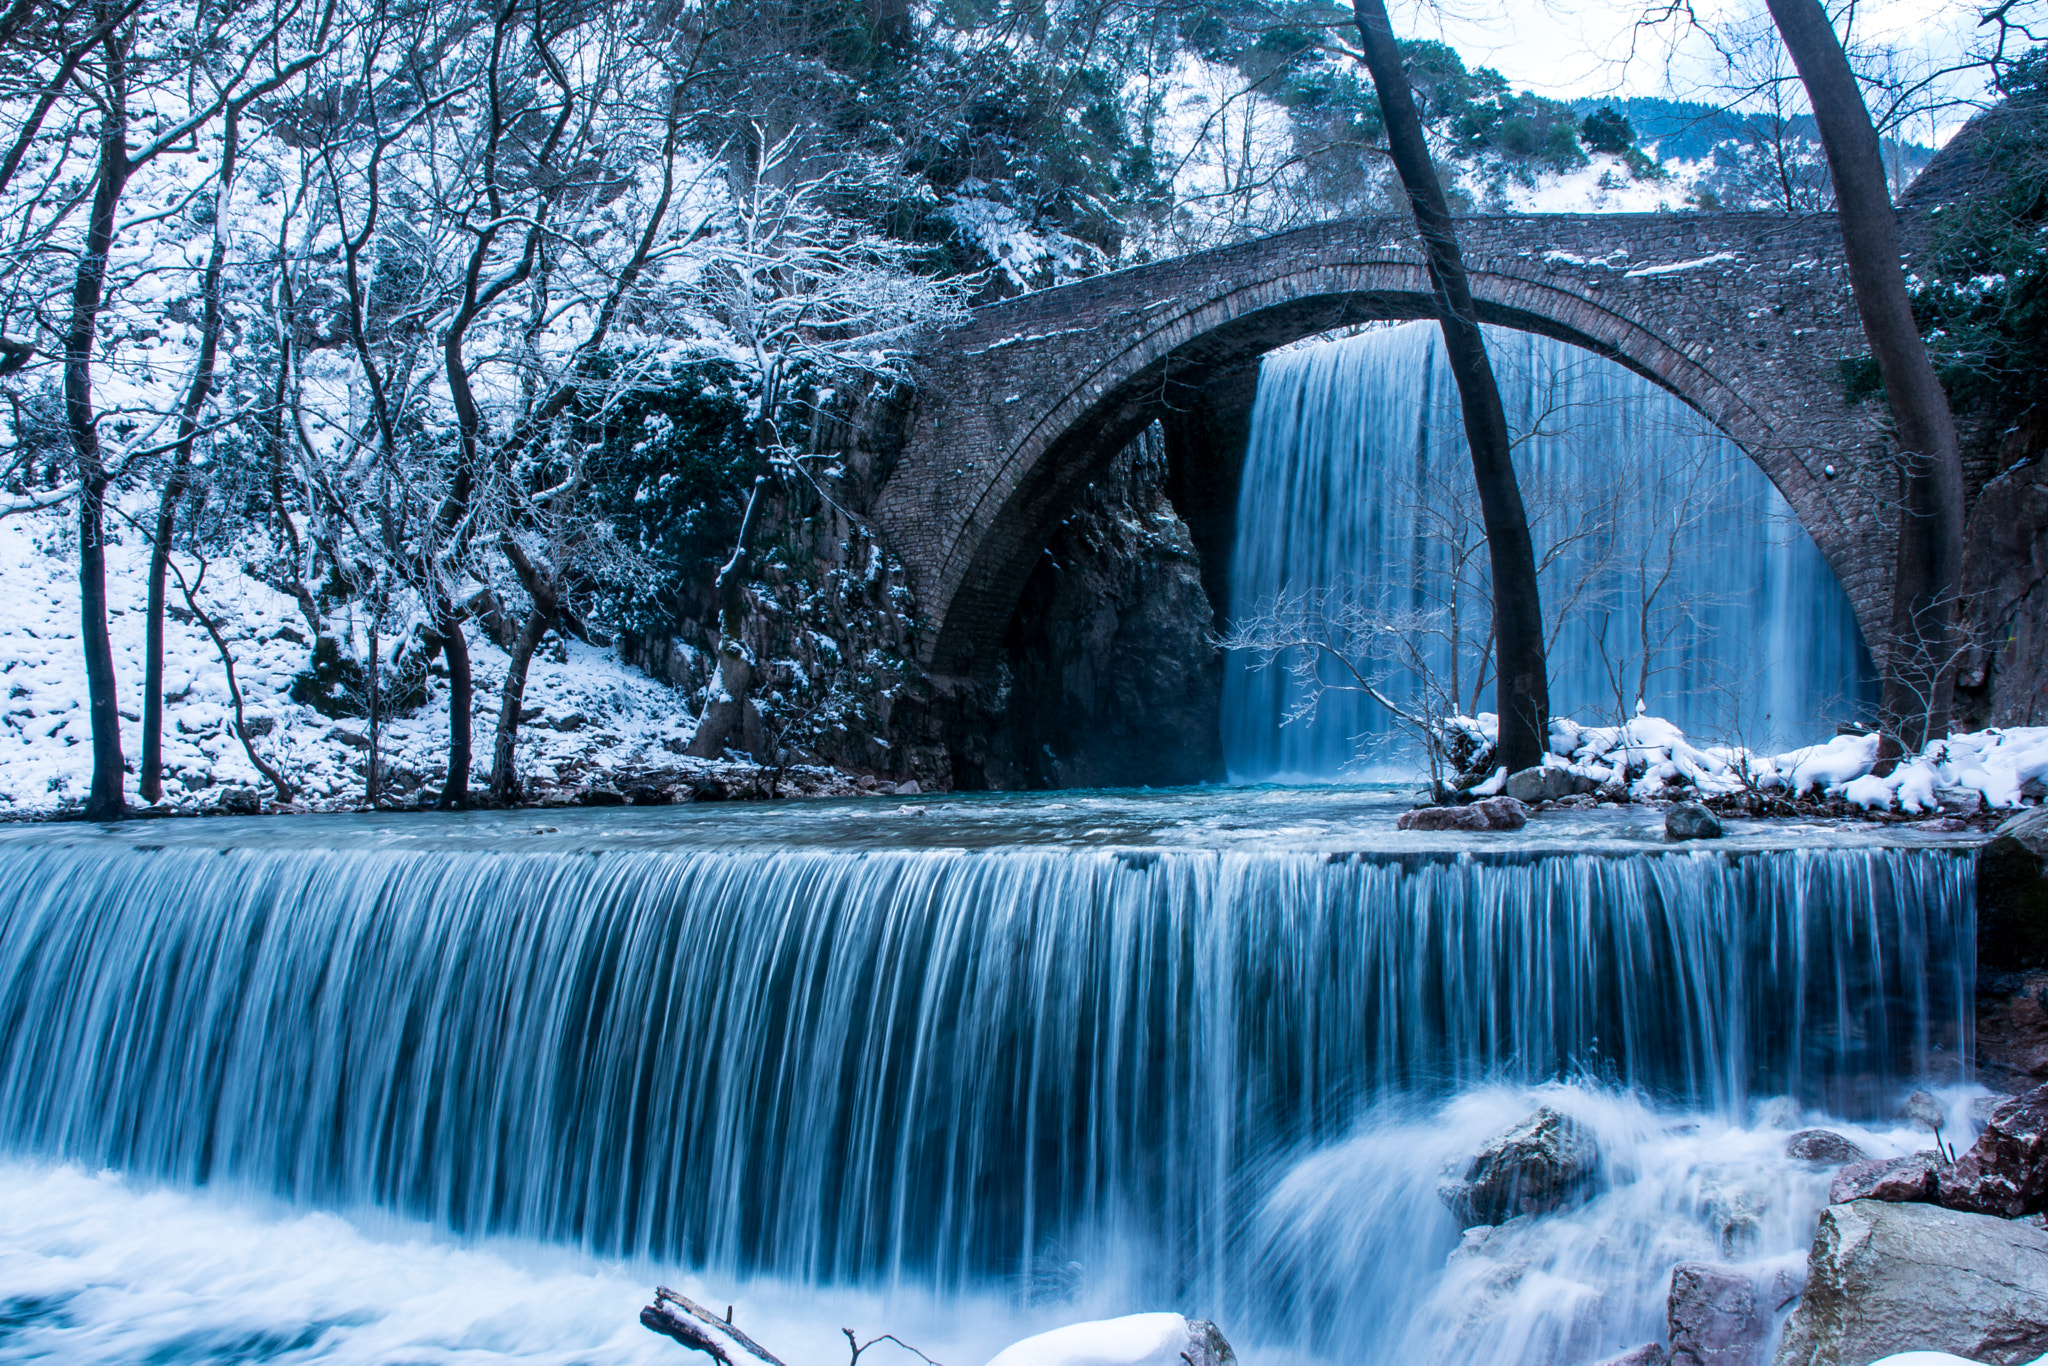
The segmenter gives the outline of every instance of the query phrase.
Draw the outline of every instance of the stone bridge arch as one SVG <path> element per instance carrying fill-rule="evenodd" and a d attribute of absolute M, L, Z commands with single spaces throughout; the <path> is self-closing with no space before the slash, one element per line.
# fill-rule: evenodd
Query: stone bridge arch
<path fill-rule="evenodd" d="M 1191 417 L 1247 407 L 1258 357 L 1277 346 L 1354 323 L 1430 316 L 1426 271 L 1405 220 L 1335 222 L 1119 272 L 984 308 L 925 347 L 919 358 L 919 399 L 874 505 L 876 520 L 905 564 L 926 621 L 922 662 L 936 674 L 966 673 L 993 651 L 1050 532 L 1075 497 L 1138 432 L 1158 417 L 1187 426 Z M 1864 349 L 1831 216 L 1714 215 L 1492 215 L 1459 225 L 1482 321 L 1545 334 L 1615 360 L 1676 394 L 1726 433 L 1777 485 L 1843 584 L 1868 638 L 1888 617 L 1892 546 L 1881 519 L 1884 439 L 1871 414 L 1845 405 L 1840 362 Z M 1178 477 L 1211 484 L 1210 501 L 1236 496 L 1227 452 L 1182 452 L 1199 467 Z M 1181 509 L 1202 542 L 1201 512 Z M 1218 531 L 1210 526 L 1204 559 L 1213 559 Z"/>

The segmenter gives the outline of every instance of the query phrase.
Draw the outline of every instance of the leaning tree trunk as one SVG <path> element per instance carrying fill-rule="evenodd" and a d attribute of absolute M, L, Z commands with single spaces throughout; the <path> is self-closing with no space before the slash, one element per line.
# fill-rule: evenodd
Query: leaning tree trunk
<path fill-rule="evenodd" d="M 191 383 L 180 409 L 178 439 L 160 499 L 150 560 L 147 608 L 142 750 L 137 790 L 152 804 L 161 798 L 164 620 L 167 575 L 178 501 L 184 496 L 201 415 L 211 394 L 222 323 L 222 276 L 226 246 L 225 238 L 226 194 L 234 176 L 238 145 L 237 110 L 231 107 L 225 117 L 212 240 L 202 279 L 202 314 L 200 350 Z"/>
<path fill-rule="evenodd" d="M 103 112 L 99 159 L 84 248 L 75 275 L 66 344 L 63 384 L 67 421 L 79 474 L 79 563 L 82 648 L 86 668 L 93 765 L 86 815 L 95 820 L 117 820 L 125 813 L 124 770 L 107 609 L 104 520 L 109 479 L 101 455 L 91 385 L 91 361 L 118 206 L 131 169 L 127 158 L 125 106 L 118 97 L 126 88 L 119 41 L 107 37 L 108 85 L 118 96 Z"/>
<path fill-rule="evenodd" d="M 1884 667 L 1883 711 L 1886 727 L 1909 753 L 1946 733 L 1954 687 L 1955 638 L 1965 513 L 1959 444 L 1949 404 L 1922 343 L 1905 286 L 1899 231 L 1877 136 L 1845 52 L 1819 0 L 1768 0 L 1771 15 L 1805 85 L 1829 163 L 1853 296 L 1888 400 L 1902 450 L 1901 497 L 1891 636 L 1881 653 Z"/>
<path fill-rule="evenodd" d="M 516 800 L 521 793 L 516 768 L 516 740 L 529 668 L 534 653 L 561 613 L 561 595 L 548 573 L 533 561 L 508 531 L 501 536 L 501 546 L 534 603 L 513 643 L 494 738 L 490 791 L 493 799 L 504 804 Z"/>
<path fill-rule="evenodd" d="M 1383 0 L 1355 0 L 1354 7 L 1364 58 L 1375 85 L 1387 131 L 1389 151 L 1406 193 L 1424 250 L 1447 359 L 1457 385 L 1489 550 L 1494 600 L 1499 759 L 1509 773 L 1541 764 L 1548 742 L 1548 696 L 1542 613 L 1533 544 L 1512 461 L 1512 443 L 1448 206 L 1431 160 L 1425 134 Z"/>
<path fill-rule="evenodd" d="M 718 647 L 718 676 L 708 689 L 707 702 L 686 752 L 691 757 L 715 759 L 721 756 L 733 732 L 744 729 L 745 708 L 752 681 L 752 663 L 742 639 L 748 544 L 766 477 L 757 477 L 750 493 L 732 555 L 721 569 L 714 586 L 719 608 L 721 637 Z"/>

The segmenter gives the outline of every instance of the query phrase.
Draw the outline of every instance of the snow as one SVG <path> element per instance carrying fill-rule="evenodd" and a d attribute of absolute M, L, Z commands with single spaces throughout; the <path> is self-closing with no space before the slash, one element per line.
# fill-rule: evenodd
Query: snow
<path fill-rule="evenodd" d="M 1692 271 L 1723 263 L 1733 262 L 1741 259 L 1737 253 L 1723 251 L 1699 258 L 1659 265 L 1636 267 L 1626 272 L 1626 278 L 1649 277 Z"/>
<path fill-rule="evenodd" d="M 48 814 L 81 805 L 90 789 L 91 749 L 69 510 L 0 517 L 0 570 L 9 589 L 0 603 L 0 816 Z M 311 809 L 345 809 L 361 805 L 366 733 L 361 719 L 331 720 L 285 695 L 309 658 L 309 634 L 293 600 L 223 559 L 210 562 L 199 597 L 229 641 L 252 728 L 272 727 L 253 741 Z M 541 714 L 519 729 L 520 774 L 529 781 L 590 783 L 643 765 L 685 766 L 676 755 L 695 727 L 683 696 L 600 649 L 571 640 L 557 657 L 545 646 L 530 667 L 525 705 Z M 273 796 L 232 733 L 233 708 L 219 654 L 199 623 L 186 620 L 174 579 L 165 627 L 164 807 L 202 810 L 234 786 Z M 110 629 L 131 805 L 142 806 L 132 773 L 139 755 L 148 546 L 137 533 L 125 532 L 107 548 Z M 381 728 L 381 763 L 401 791 L 442 781 L 447 739 L 446 684 L 437 679 L 428 704 L 411 715 L 389 718 Z M 471 632 L 475 685 L 473 788 L 485 785 L 507 656 L 476 631 Z M 197 566 L 180 557 L 189 580 Z"/>
<path fill-rule="evenodd" d="M 1542 172 L 1525 181 L 1513 176 L 1496 175 L 1475 167 L 1460 176 L 1465 189 L 1477 201 L 1507 213 L 1634 213 L 1671 212 L 1688 208 L 1695 177 L 1668 167 L 1664 179 L 1640 179 L 1620 157 L 1597 153 L 1590 156 L 1586 165 L 1563 172 Z"/>
<path fill-rule="evenodd" d="M 987 1366 L 1180 1366 L 1192 1338 L 1188 1320 L 1178 1313 L 1153 1312 L 1069 1325 L 1019 1341 L 993 1357 Z"/>
<path fill-rule="evenodd" d="M 1619 726 L 1584 726 L 1569 718 L 1552 718 L 1546 766 L 1561 767 L 1604 786 L 1626 787 L 1634 799 L 1659 798 L 1671 784 L 1688 786 L 1705 796 L 1726 796 L 1748 791 L 1780 791 L 1795 797 L 1818 793 L 1870 810 L 1919 814 L 1940 809 L 1946 803 L 1980 803 L 1987 809 L 2016 809 L 2026 803 L 2025 785 L 2048 780 L 2048 727 L 1993 728 L 1932 741 L 1919 754 L 1900 761 L 1888 775 L 1875 775 L 1880 739 L 1875 733 L 1854 733 L 1773 755 L 1736 745 L 1696 744 L 1668 720 L 1641 713 Z M 1485 712 L 1477 717 L 1451 717 L 1441 729 L 1465 732 L 1487 748 L 1498 740 L 1497 717 Z M 1483 795 L 1500 790 L 1504 775 L 1497 773 L 1474 791 Z"/>

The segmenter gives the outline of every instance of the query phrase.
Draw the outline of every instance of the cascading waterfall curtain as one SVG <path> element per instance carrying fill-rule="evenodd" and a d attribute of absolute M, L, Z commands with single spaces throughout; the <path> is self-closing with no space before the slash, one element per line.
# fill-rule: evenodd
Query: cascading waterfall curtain
<path fill-rule="evenodd" d="M 1697 736 L 1759 745 L 1811 743 L 1875 698 L 1871 667 L 1845 593 L 1781 496 L 1750 460 L 1684 403 L 1614 363 L 1547 337 L 1488 328 L 1544 579 L 1553 714 L 1604 725 L 1632 712 L 1636 700 Z M 1433 324 L 1396 325 L 1269 355 L 1261 371 L 1241 492 L 1231 594 L 1234 620 L 1283 595 L 1333 590 L 1389 612 L 1432 613 L 1459 640 L 1462 705 L 1469 707 L 1488 647 L 1484 547 L 1466 560 L 1457 620 L 1450 621 L 1455 553 L 1445 528 L 1465 522 L 1476 546 L 1478 520 L 1456 399 Z M 1386 709 L 1358 692 L 1326 692 L 1311 717 L 1291 721 L 1302 695 L 1284 671 L 1234 656 L 1227 665 L 1223 711 L 1225 765 L 1236 779 L 1330 778 L 1371 766 L 1415 767 Z M 1412 678 L 1394 670 L 1383 690 L 1404 704 L 1417 694 Z M 1432 643 L 1433 669 L 1449 677 L 1452 645 Z M 1491 686 L 1478 690 L 1478 710 L 1492 710 Z"/>

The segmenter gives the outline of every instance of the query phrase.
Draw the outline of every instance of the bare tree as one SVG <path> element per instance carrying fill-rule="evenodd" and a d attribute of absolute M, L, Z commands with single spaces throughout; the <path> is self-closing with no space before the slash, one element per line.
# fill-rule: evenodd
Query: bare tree
<path fill-rule="evenodd" d="M 317 52 L 271 63 L 287 30 L 304 21 L 303 0 L 285 0 L 222 25 L 219 64 L 199 59 L 199 49 L 155 48 L 133 7 L 97 0 L 90 12 L 92 46 L 60 64 L 50 90 L 77 89 L 79 118 L 98 121 L 87 218 L 75 242 L 58 240 L 70 205 L 55 204 L 37 231 L 45 248 L 73 255 L 68 320 L 62 331 L 64 411 L 73 453 L 73 488 L 78 504 L 81 630 L 92 732 L 93 774 L 86 812 L 95 819 L 117 819 L 125 809 L 122 754 L 106 596 L 106 515 L 110 490 L 133 463 L 160 450 L 148 438 L 107 449 L 94 396 L 95 357 L 115 240 L 125 227 L 119 216 L 130 182 L 159 158 L 194 151 L 194 136 L 230 108 L 279 88 L 315 63 Z M 153 117 L 149 135 L 130 145 L 140 131 L 133 101 L 143 93 L 182 108 L 183 117 Z M 312 12 L 310 48 L 324 42 L 328 9 Z M 30 120 L 38 125 L 49 111 L 43 106 Z M 16 141 L 34 136 L 26 126 Z"/>

